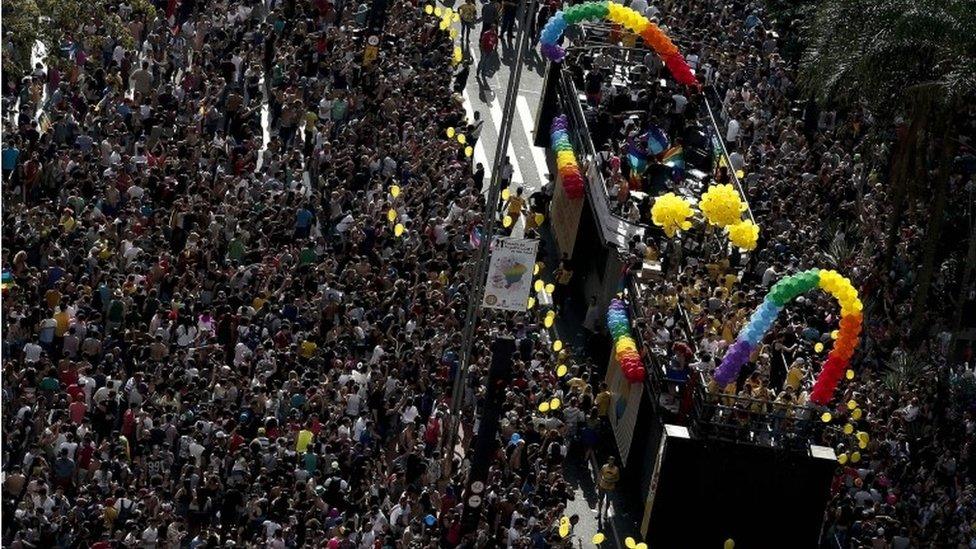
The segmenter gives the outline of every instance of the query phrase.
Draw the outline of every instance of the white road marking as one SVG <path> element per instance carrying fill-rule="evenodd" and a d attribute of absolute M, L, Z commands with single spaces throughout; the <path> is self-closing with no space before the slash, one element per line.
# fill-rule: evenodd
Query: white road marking
<path fill-rule="evenodd" d="M 531 112 L 528 102 L 524 96 L 518 95 L 516 102 L 516 106 L 521 124 L 530 147 L 532 157 L 538 177 L 539 185 L 542 186 L 546 180 L 546 174 L 549 172 L 545 154 L 541 148 L 534 145 L 533 132 L 532 126 L 534 122 L 534 118 Z M 534 188 L 532 189 L 526 189 L 526 194 L 530 195 L 539 189 Z"/>
<path fill-rule="evenodd" d="M 512 184 L 520 184 L 524 182 L 519 160 L 515 153 L 511 138 L 510 137 L 507 147 L 507 155 L 513 167 L 513 171 Z M 490 103 L 490 117 L 496 129 L 496 136 L 500 134 L 501 128 L 501 122 L 503 114 L 499 99 Z"/>

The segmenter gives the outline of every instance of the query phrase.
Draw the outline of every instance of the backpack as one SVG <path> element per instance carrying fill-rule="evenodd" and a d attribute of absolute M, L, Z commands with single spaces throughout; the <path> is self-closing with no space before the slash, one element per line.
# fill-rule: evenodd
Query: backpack
<path fill-rule="evenodd" d="M 489 53 L 494 52 L 497 45 L 498 38 L 497 33 L 493 28 L 490 28 L 481 34 L 480 41 L 480 48 L 482 52 Z"/>

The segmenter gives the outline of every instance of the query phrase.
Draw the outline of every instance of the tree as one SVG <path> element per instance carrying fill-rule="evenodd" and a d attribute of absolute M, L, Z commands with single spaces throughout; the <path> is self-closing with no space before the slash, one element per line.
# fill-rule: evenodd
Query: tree
<path fill-rule="evenodd" d="M 106 0 L 3 0 L 2 9 L 5 35 L 3 56 L 5 77 L 19 78 L 30 72 L 30 56 L 35 44 L 40 41 L 53 56 L 51 60 L 59 58 L 60 49 L 69 39 L 73 41 L 83 40 L 87 46 L 98 47 L 105 37 L 113 37 L 127 47 L 133 46 L 131 33 L 117 13 L 119 3 Z M 150 20 L 155 14 L 155 7 L 147 0 L 130 0 L 129 5 L 135 13 L 144 13 Z M 94 35 L 86 36 L 82 31 L 83 25 L 90 22 L 96 23 L 97 29 Z"/>
<path fill-rule="evenodd" d="M 924 311 L 932 282 L 946 210 L 962 107 L 976 95 L 976 11 L 972 0 L 821 0 L 804 33 L 806 48 L 802 59 L 801 84 L 820 101 L 867 107 L 881 128 L 898 128 L 889 175 L 890 213 L 884 255 L 886 266 L 893 256 L 903 215 L 912 196 L 930 199 L 930 209 L 914 301 L 914 335 L 919 336 L 925 321 Z"/>

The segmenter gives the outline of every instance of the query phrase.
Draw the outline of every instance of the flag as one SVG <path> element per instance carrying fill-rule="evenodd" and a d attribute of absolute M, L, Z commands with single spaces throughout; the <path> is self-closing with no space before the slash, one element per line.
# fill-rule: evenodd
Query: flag
<path fill-rule="evenodd" d="M 672 169 L 672 176 L 677 179 L 682 178 L 684 173 L 685 165 L 683 153 L 683 147 L 680 145 L 676 145 L 663 153 L 661 160 L 662 164 Z"/>
<path fill-rule="evenodd" d="M 8 292 L 11 287 L 15 286 L 15 282 L 12 273 L 9 271 L 2 271 L 2 279 L 0 279 L 0 289 L 4 294 Z"/>
<path fill-rule="evenodd" d="M 469 233 L 469 243 L 471 247 L 475 249 L 480 248 L 483 236 L 483 232 L 481 226 L 472 226 L 472 227 Z"/>
<path fill-rule="evenodd" d="M 628 138 L 628 152 L 627 157 L 630 168 L 629 175 L 630 182 L 635 185 L 640 181 L 641 177 L 648 165 L 649 156 L 646 148 L 647 138 L 646 133 L 636 138 L 633 135 Z"/>
<path fill-rule="evenodd" d="M 668 149 L 670 143 L 666 133 L 657 126 L 651 125 L 646 133 L 647 149 L 652 155 L 658 155 Z"/>

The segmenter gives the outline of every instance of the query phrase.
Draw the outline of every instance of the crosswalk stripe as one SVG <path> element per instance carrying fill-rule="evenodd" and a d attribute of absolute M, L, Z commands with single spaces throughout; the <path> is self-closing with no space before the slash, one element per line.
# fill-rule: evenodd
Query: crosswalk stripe
<path fill-rule="evenodd" d="M 510 137 L 507 148 L 507 155 L 513 168 L 512 184 L 524 182 L 520 166 L 520 162 L 514 151 L 511 138 Z M 499 99 L 490 103 L 490 117 L 495 128 L 496 132 L 496 136 L 501 134 L 501 122 L 503 115 Z"/>
<path fill-rule="evenodd" d="M 543 185 L 546 180 L 545 175 L 548 171 L 548 167 L 545 155 L 541 148 L 534 145 L 532 124 L 534 120 L 528 102 L 524 96 L 518 95 L 516 102 L 516 106 L 521 124 L 527 138 L 531 152 L 533 161 L 538 177 L 539 185 Z M 529 195 L 539 189 L 527 189 Z"/>
<path fill-rule="evenodd" d="M 485 140 L 484 138 L 485 134 L 482 129 L 482 138 L 477 141 L 474 148 L 474 165 L 481 163 L 485 170 L 485 187 L 491 177 L 491 170 L 492 166 L 488 159 L 484 146 Z M 462 92 L 463 102 L 467 117 L 468 122 L 474 121 L 474 109 L 469 95 L 467 89 Z"/>

